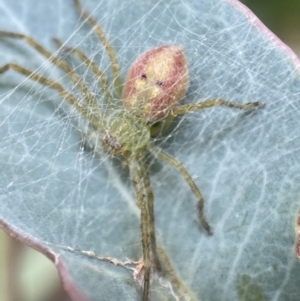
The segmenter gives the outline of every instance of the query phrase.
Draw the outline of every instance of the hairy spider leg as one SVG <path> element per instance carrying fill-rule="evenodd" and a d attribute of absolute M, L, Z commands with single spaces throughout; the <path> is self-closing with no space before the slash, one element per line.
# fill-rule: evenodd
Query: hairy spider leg
<path fill-rule="evenodd" d="M 101 112 L 90 111 L 87 107 L 85 107 L 80 104 L 75 96 L 71 94 L 71 92 L 66 90 L 62 85 L 55 81 L 44 77 L 39 74 L 25 68 L 17 64 L 10 63 L 0 67 L 0 74 L 5 72 L 11 69 L 19 73 L 24 75 L 33 80 L 39 83 L 57 91 L 63 99 L 65 99 L 81 113 L 95 128 L 100 129 L 104 126 L 100 123 L 102 118 L 99 119 Z"/>
<path fill-rule="evenodd" d="M 111 65 L 112 73 L 114 81 L 114 86 L 117 94 L 119 98 L 121 98 L 122 92 L 122 84 L 120 74 L 120 69 L 116 52 L 115 51 L 109 41 L 105 34 L 103 29 L 102 28 L 98 23 L 89 13 L 85 11 L 81 4 L 79 0 L 73 0 L 74 2 L 75 7 L 82 17 L 86 19 L 93 27 L 93 29 L 103 45 L 110 59 L 112 64 Z"/>
<path fill-rule="evenodd" d="M 88 105 L 95 110 L 99 110 L 97 100 L 77 73 L 64 61 L 55 56 L 32 38 L 32 37 L 22 34 L 6 31 L 0 30 L 0 36 L 24 40 L 25 42 L 52 62 L 56 66 L 58 67 L 66 73 L 70 79 L 74 84 L 81 92 Z"/>
<path fill-rule="evenodd" d="M 181 105 L 179 105 L 174 108 L 170 110 L 170 112 L 166 118 L 162 121 L 155 124 L 151 126 L 151 137 L 155 137 L 167 131 L 176 116 L 187 113 L 208 108 L 216 106 L 224 106 L 237 109 L 248 110 L 262 108 L 265 104 L 262 102 L 250 102 L 243 104 L 231 102 L 225 100 L 219 99 L 212 99 L 196 103 Z"/>
<path fill-rule="evenodd" d="M 151 249 L 152 253 L 153 261 L 158 272 L 162 271 L 161 270 L 161 266 L 160 262 L 158 258 L 157 249 L 156 238 L 155 229 L 155 225 L 154 204 L 154 197 L 153 192 L 151 186 L 151 182 L 149 176 L 149 174 L 146 167 L 146 164 L 144 164 L 144 168 L 143 177 L 142 179 L 144 183 L 146 192 L 147 194 L 147 198 L 148 202 L 147 203 L 148 207 L 149 219 L 149 230 Z"/>
<path fill-rule="evenodd" d="M 206 231 L 209 235 L 212 235 L 212 231 L 211 228 L 204 215 L 204 199 L 198 187 L 197 186 L 189 173 L 182 163 L 161 149 L 152 145 L 149 145 L 148 150 L 157 158 L 167 163 L 179 171 L 189 186 L 196 197 L 198 201 L 197 205 L 198 209 L 198 215 L 200 222 L 202 226 Z"/>
<path fill-rule="evenodd" d="M 108 103 L 112 103 L 113 98 L 109 90 L 109 87 L 107 79 L 104 73 L 99 69 L 95 63 L 91 60 L 80 50 L 76 48 L 66 46 L 57 38 L 53 38 L 53 40 L 58 48 L 62 49 L 62 50 L 67 52 L 72 53 L 84 63 L 97 77 L 99 86 L 101 87 L 102 91 L 104 94 L 104 98 Z"/>
<path fill-rule="evenodd" d="M 146 184 L 143 180 L 143 170 L 144 166 L 141 164 L 143 152 L 138 152 L 137 154 L 133 154 L 129 159 L 129 167 L 131 179 L 136 193 L 137 201 L 137 205 L 141 212 L 141 223 L 143 258 L 144 273 L 143 290 L 143 301 L 148 301 L 150 281 L 151 264 L 150 257 L 150 247 L 151 243 L 150 239 L 150 226 L 149 209 L 147 205 L 147 200 L 148 196 Z"/>
<path fill-rule="evenodd" d="M 211 99 L 213 100 L 209 100 L 197 103 L 187 104 L 178 106 L 172 109 L 170 112 L 171 115 L 175 116 L 179 115 L 198 110 L 200 110 L 216 106 L 224 106 L 237 109 L 247 110 L 260 108 L 265 106 L 265 103 L 261 102 L 250 102 L 243 104 L 228 101 L 220 99 Z"/>
<path fill-rule="evenodd" d="M 186 169 L 183 164 L 173 157 L 162 150 L 149 144 L 149 151 L 156 157 L 172 166 L 180 172 L 188 184 L 198 200 L 198 214 L 201 225 L 206 230 L 209 235 L 213 235 L 211 229 L 204 215 L 204 199 L 199 189 Z M 232 108 L 247 110 L 260 108 L 266 105 L 262 102 L 249 102 L 245 104 L 241 104 L 220 99 L 213 99 L 198 103 L 182 105 L 176 107 L 171 110 L 169 115 L 174 116 L 187 113 L 216 106 L 224 106 Z"/>

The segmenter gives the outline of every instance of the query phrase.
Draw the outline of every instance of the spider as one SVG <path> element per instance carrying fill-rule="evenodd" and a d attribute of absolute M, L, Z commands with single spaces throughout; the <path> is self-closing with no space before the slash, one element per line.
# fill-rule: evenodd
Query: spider
<path fill-rule="evenodd" d="M 26 76 L 30 79 L 55 90 L 89 122 L 90 126 L 102 142 L 103 148 L 112 156 L 122 157 L 128 167 L 131 179 L 135 192 L 138 206 L 140 210 L 141 236 L 143 255 L 143 301 L 149 300 L 149 295 L 151 271 L 154 267 L 159 271 L 161 267 L 156 248 L 155 221 L 154 212 L 154 196 L 151 188 L 149 175 L 146 166 L 146 156 L 150 153 L 156 158 L 167 163 L 180 172 L 183 177 L 197 199 L 198 216 L 200 223 L 208 234 L 212 234 L 211 228 L 204 215 L 204 200 L 202 194 L 189 173 L 182 163 L 155 145 L 151 139 L 166 130 L 176 116 L 203 109 L 218 106 L 225 106 L 231 108 L 246 110 L 261 108 L 265 104 L 261 102 L 250 102 L 242 104 L 227 101 L 220 99 L 213 99 L 191 104 L 179 105 L 184 97 L 188 87 L 189 79 L 187 62 L 182 45 L 161 45 L 146 52 L 136 59 L 129 70 L 124 83 L 122 83 L 117 55 L 102 28 L 93 17 L 86 12 L 78 0 L 73 0 L 75 7 L 79 13 L 92 27 L 102 44 L 110 59 L 114 91 L 111 91 L 108 81 L 104 73 L 79 49 L 64 46 L 58 39 L 54 39 L 55 43 L 61 48 L 71 53 L 84 63 L 95 74 L 107 105 L 111 107 L 110 114 L 104 112 L 95 96 L 84 81 L 67 62 L 51 53 L 31 37 L 23 34 L 5 31 L 0 31 L 0 36 L 10 38 L 21 39 L 47 58 L 51 62 L 66 73 L 70 80 L 81 93 L 83 100 L 79 100 L 58 82 L 31 71 L 15 63 L 8 63 L 0 68 L 0 73 L 12 70 Z M 119 109 L 115 109 L 116 99 L 122 102 Z"/>

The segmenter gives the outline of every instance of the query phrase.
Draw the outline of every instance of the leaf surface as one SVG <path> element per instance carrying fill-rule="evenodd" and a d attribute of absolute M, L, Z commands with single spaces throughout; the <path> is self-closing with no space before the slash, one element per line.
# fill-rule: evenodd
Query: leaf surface
<path fill-rule="evenodd" d="M 190 67 L 190 87 L 184 102 L 195 102 L 202 99 L 219 98 L 239 102 L 258 100 L 266 102 L 266 108 L 252 112 L 245 112 L 224 108 L 216 108 L 189 114 L 175 120 L 173 131 L 156 143 L 180 160 L 191 174 L 204 195 L 206 215 L 215 233 L 210 238 L 203 232 L 197 220 L 196 199 L 178 172 L 165 164 L 152 162 L 150 172 L 155 198 L 155 214 L 159 244 L 176 272 L 181 288 L 172 285 L 174 292 L 170 288 L 170 279 L 154 274 L 151 286 L 151 300 L 175 300 L 174 294 L 184 300 L 295 300 L 299 298 L 300 268 L 294 253 L 295 235 L 294 230 L 300 197 L 300 152 L 299 123 L 300 91 L 299 62 L 292 53 L 259 23 L 251 13 L 234 1 L 217 0 L 173 1 L 112 1 L 86 0 L 83 5 L 101 24 L 118 54 L 123 78 L 135 58 L 148 49 L 163 44 L 182 44 Z M 82 138 L 87 128 L 83 120 L 53 91 L 11 71 L 0 75 L 0 190 L 0 218 L 7 231 L 17 233 L 20 239 L 47 254 L 55 260 L 65 285 L 75 300 L 119 300 L 140 300 L 141 286 L 133 277 L 132 270 L 66 250 L 66 247 L 81 250 L 87 250 L 123 261 L 127 258 L 137 261 L 142 257 L 139 213 L 126 169 L 122 169 L 120 159 L 111 160 L 106 153 L 101 156 L 83 150 L 81 146 Z M 55 0 L 50 2 L 27 0 L 21 2 L 0 0 L 0 28 L 29 34 L 52 51 L 57 51 L 50 38 L 58 37 L 69 45 L 76 46 L 88 53 L 112 81 L 108 57 L 87 24 L 83 25 L 70 1 Z M 0 38 L 0 64 L 14 62 L 59 81 L 79 97 L 77 89 L 68 82 L 66 75 L 23 42 L 7 38 Z M 72 66 L 79 66 L 78 71 L 101 100 L 101 93 L 94 78 L 84 70 L 82 63 L 71 59 Z"/>

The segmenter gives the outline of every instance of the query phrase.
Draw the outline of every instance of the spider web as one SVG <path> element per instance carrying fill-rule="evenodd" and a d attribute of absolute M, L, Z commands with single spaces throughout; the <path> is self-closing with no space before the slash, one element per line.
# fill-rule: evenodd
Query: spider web
<path fill-rule="evenodd" d="M 252 14 L 233 1 L 214 0 L 180 1 L 145 1 L 139 5 L 134 0 L 112 1 L 86 0 L 83 5 L 101 24 L 118 54 L 123 80 L 133 60 L 146 50 L 161 44 L 182 44 L 188 59 L 191 79 L 189 90 L 184 102 L 190 102 L 217 97 L 239 102 L 258 100 L 266 101 L 267 107 L 251 114 L 224 108 L 216 108 L 187 115 L 175 121 L 173 131 L 158 141 L 161 147 L 183 162 L 200 188 L 205 198 L 205 213 L 215 233 L 209 238 L 199 227 L 195 212 L 196 200 L 178 172 L 165 164 L 152 162 L 150 170 L 155 199 L 155 213 L 158 239 L 171 262 L 182 284 L 181 289 L 172 288 L 157 275 L 153 275 L 150 299 L 187 300 L 295 300 L 299 298 L 300 268 L 294 253 L 294 229 L 300 194 L 299 177 L 300 161 L 298 116 L 300 92 L 299 63 L 292 53 L 261 26 Z M 41 249 L 40 245 L 51 244 L 52 250 L 60 254 L 74 282 L 90 300 L 138 300 L 140 293 L 131 273 L 126 269 L 61 249 L 61 245 L 116 258 L 138 260 L 142 257 L 140 237 L 139 214 L 126 170 L 122 170 L 119 159 L 112 160 L 105 154 L 98 156 L 82 149 L 82 137 L 88 129 L 86 122 L 54 92 L 11 71 L 0 75 L 0 167 L 1 171 L 0 218 L 9 225 L 7 230 L 19 233 L 22 240 Z M 29 34 L 49 49 L 57 51 L 50 39 L 57 36 L 68 45 L 78 47 L 86 52 L 96 62 L 112 81 L 107 55 L 89 27 L 80 21 L 71 1 L 37 2 L 33 0 L 14 1 L 0 0 L 0 28 Z M 15 62 L 61 82 L 74 93 L 79 93 L 68 81 L 65 75 L 21 41 L 1 38 L 0 64 Z M 73 59 L 69 61 L 89 85 L 102 103 L 102 97 L 96 81 L 80 62 Z M 66 270 L 59 269 L 64 281 L 68 278 Z M 74 293 L 75 289 L 72 285 L 70 291 Z"/>

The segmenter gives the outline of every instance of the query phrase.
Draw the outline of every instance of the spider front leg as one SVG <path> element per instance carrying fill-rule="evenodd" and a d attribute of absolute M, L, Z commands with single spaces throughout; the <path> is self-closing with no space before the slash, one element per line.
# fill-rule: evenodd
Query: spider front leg
<path fill-rule="evenodd" d="M 175 158 L 165 152 L 159 148 L 152 146 L 154 145 L 149 145 L 149 146 L 148 150 L 156 157 L 161 160 L 167 163 L 179 171 L 190 187 L 192 191 L 197 198 L 198 202 L 197 204 L 198 210 L 198 216 L 201 224 L 208 234 L 211 235 L 213 234 L 210 226 L 205 217 L 204 212 L 204 199 L 199 189 L 185 167 L 184 167 L 182 163 Z"/>
<path fill-rule="evenodd" d="M 232 108 L 245 110 L 261 108 L 265 106 L 265 103 L 261 102 L 250 102 L 243 104 L 228 101 L 220 99 L 211 99 L 213 100 L 209 100 L 198 103 L 195 103 L 177 106 L 170 111 L 170 114 L 173 116 L 181 115 L 186 113 L 204 109 L 216 106 L 224 106 Z"/>
<path fill-rule="evenodd" d="M 151 247 L 152 253 L 153 261 L 158 272 L 162 271 L 161 270 L 161 266 L 160 262 L 158 258 L 156 241 L 155 226 L 154 204 L 154 197 L 152 189 L 148 172 L 145 167 L 143 174 L 143 178 L 142 179 L 144 183 L 146 192 L 147 193 L 148 203 L 147 201 L 148 206 L 149 218 L 149 230 Z"/>
<path fill-rule="evenodd" d="M 148 195 L 147 193 L 147 189 L 143 180 L 143 167 L 140 163 L 142 159 L 140 156 L 134 156 L 133 154 L 129 160 L 129 167 L 131 179 L 136 193 L 137 200 L 137 204 L 141 212 L 141 228 L 142 236 L 143 258 L 144 270 L 143 301 L 148 301 L 149 292 L 150 284 L 151 260 L 150 255 L 150 244 L 151 246 L 150 237 L 150 222 L 149 213 L 147 205 L 147 199 Z"/>

